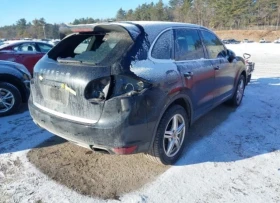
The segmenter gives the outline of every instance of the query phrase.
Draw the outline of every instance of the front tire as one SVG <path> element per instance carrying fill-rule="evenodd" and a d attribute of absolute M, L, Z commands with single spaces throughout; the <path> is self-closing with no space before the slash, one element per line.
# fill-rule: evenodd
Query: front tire
<path fill-rule="evenodd" d="M 158 126 L 156 134 L 155 139 L 150 150 L 148 154 L 147 154 L 149 158 L 158 163 L 166 165 L 171 165 L 175 163 L 179 159 L 184 147 L 185 142 L 188 129 L 188 118 L 185 110 L 182 106 L 178 105 L 174 105 L 165 112 Z"/>
<path fill-rule="evenodd" d="M 251 73 L 247 78 L 247 84 L 250 83 L 251 79 Z"/>
<path fill-rule="evenodd" d="M 1 83 L 0 84 L 0 116 L 6 116 L 11 114 L 17 111 L 19 108 L 22 102 L 22 98 L 20 93 L 18 89 L 13 85 L 9 83 L 3 82 Z"/>
<path fill-rule="evenodd" d="M 245 88 L 245 79 L 244 75 L 240 75 L 234 95 L 230 101 L 230 102 L 233 106 L 238 107 L 240 105 L 242 101 Z"/>

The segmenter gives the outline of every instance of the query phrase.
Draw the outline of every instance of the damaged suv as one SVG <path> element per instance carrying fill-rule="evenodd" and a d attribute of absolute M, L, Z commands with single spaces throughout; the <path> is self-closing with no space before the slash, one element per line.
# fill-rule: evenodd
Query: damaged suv
<path fill-rule="evenodd" d="M 36 65 L 34 69 L 34 78 L 31 82 L 31 95 L 29 101 L 29 109 L 34 122 L 41 127 L 80 146 L 96 151 L 117 154 L 145 153 L 154 160 L 166 165 L 175 163 L 182 153 L 190 125 L 200 117 L 221 103 L 228 101 L 238 107 L 242 100 L 247 78 L 243 59 L 227 49 L 216 35 L 206 28 L 196 25 L 180 23 L 154 22 L 115 22 L 76 27 L 78 32 L 68 36 L 42 58 Z"/>

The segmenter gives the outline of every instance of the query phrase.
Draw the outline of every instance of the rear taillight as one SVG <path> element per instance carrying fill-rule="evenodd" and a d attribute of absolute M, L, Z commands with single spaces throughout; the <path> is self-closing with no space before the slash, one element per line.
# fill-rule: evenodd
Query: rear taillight
<path fill-rule="evenodd" d="M 131 154 L 136 151 L 137 146 L 130 146 L 132 147 L 128 147 L 114 148 L 112 149 L 115 153 L 121 155 L 127 154 Z"/>
<path fill-rule="evenodd" d="M 90 101 L 91 102 L 100 102 L 106 99 L 109 91 L 110 81 L 111 81 L 110 77 L 103 77 L 105 78 L 100 78 L 96 80 L 90 82 L 87 86 L 84 94 L 86 99 Z"/>
<path fill-rule="evenodd" d="M 112 88 L 112 92 L 111 97 L 113 97 L 123 95 L 131 96 L 137 94 L 146 88 L 147 88 L 151 85 L 149 83 L 145 82 L 140 79 L 122 75 L 118 75 L 113 77 L 113 82 L 114 86 Z"/>

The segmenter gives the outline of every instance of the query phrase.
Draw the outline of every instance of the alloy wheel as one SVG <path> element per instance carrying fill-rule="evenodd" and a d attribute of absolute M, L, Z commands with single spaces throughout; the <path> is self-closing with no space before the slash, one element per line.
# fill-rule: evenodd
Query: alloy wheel
<path fill-rule="evenodd" d="M 236 100 L 238 104 L 241 102 L 244 92 L 244 80 L 241 79 L 238 85 L 237 90 Z"/>
<path fill-rule="evenodd" d="M 0 113 L 3 113 L 8 111 L 14 106 L 15 100 L 14 96 L 9 90 L 2 88 L 0 88 Z"/>
<path fill-rule="evenodd" d="M 185 129 L 186 129 L 185 125 L 185 121 L 182 115 L 178 114 L 175 114 L 170 120 L 168 123 L 166 128 L 165 131 L 163 142 L 163 148 L 166 155 L 166 156 L 170 157 L 174 157 L 179 151 L 183 143 L 185 134 Z"/>

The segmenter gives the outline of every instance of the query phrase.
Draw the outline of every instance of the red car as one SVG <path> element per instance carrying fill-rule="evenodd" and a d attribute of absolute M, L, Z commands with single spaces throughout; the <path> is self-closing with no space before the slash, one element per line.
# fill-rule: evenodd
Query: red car
<path fill-rule="evenodd" d="M 46 53 L 51 49 L 52 49 L 53 45 L 47 43 L 34 41 L 19 41 L 17 42 L 13 42 L 9 44 L 6 44 L 0 45 L 0 60 L 3 60 L 15 62 L 22 64 L 27 68 L 32 75 L 33 75 L 33 69 L 35 65 L 43 56 Z"/>

